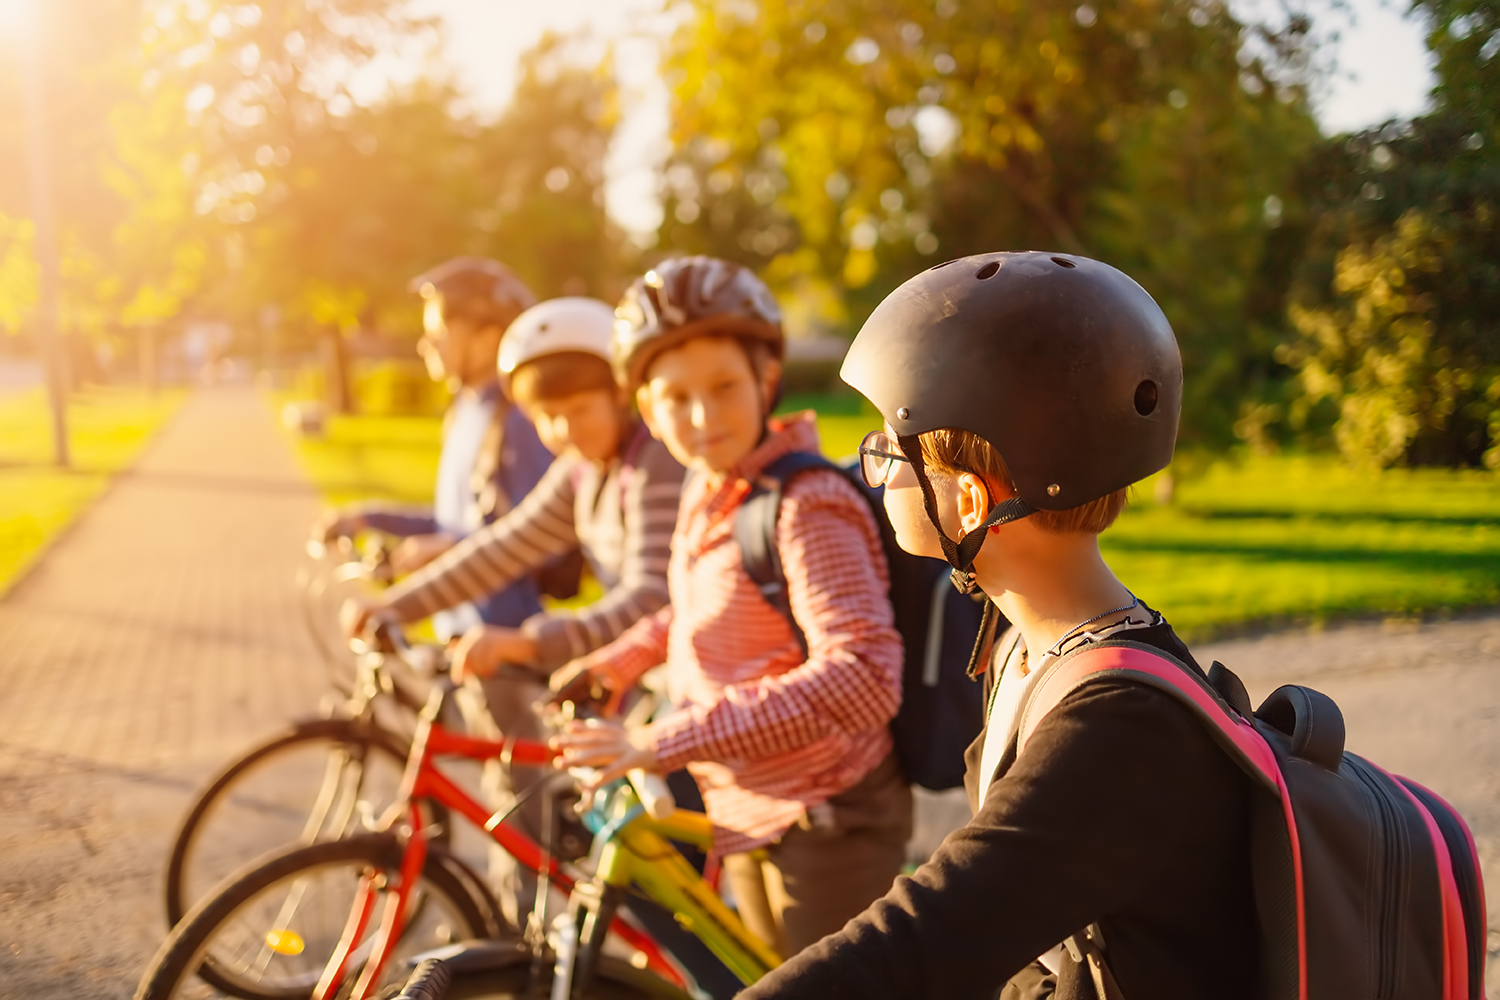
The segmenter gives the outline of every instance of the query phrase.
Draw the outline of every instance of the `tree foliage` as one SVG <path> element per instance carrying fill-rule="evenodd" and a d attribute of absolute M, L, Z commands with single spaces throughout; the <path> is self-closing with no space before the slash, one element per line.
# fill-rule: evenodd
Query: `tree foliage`
<path fill-rule="evenodd" d="M 413 275 L 448 257 L 466 253 L 497 256 L 514 266 L 540 295 L 612 291 L 621 240 L 603 214 L 603 161 L 613 124 L 612 77 L 567 39 L 549 38 L 526 57 L 514 101 L 498 120 L 488 121 L 462 109 L 455 90 L 433 71 L 401 86 L 372 83 L 394 52 L 419 62 L 435 52 L 436 26 L 399 0 L 59 0 L 44 7 L 48 105 L 64 256 L 66 329 L 103 337 L 200 317 L 228 319 L 252 335 L 267 317 L 278 317 L 291 341 L 323 331 L 362 328 L 416 334 L 420 312 L 406 285 Z M 0 73 L 0 324 L 19 322 L 34 297 L 28 231 L 17 81 Z"/>
<path fill-rule="evenodd" d="M 1352 461 L 1374 464 L 1500 465 L 1500 156 L 1495 114 L 1500 88 L 1495 56 L 1500 50 L 1500 23 L 1492 6 L 1467 0 L 1433 0 L 1418 6 L 1430 25 L 1429 42 L 1438 57 L 1437 107 L 1429 115 L 1338 139 L 1313 164 L 1320 203 L 1289 308 L 1298 337 L 1283 347 L 1280 357 L 1298 370 L 1297 395 L 1288 414 L 1292 428 L 1317 433 L 1330 424 L 1335 443 Z"/>
<path fill-rule="evenodd" d="M 835 305 L 822 311 L 829 322 L 856 320 L 894 284 L 934 259 L 992 250 L 1042 247 L 1100 256 L 1132 273 L 1161 301 L 1179 334 L 1189 374 L 1188 427 L 1209 439 L 1227 437 L 1242 384 L 1270 372 L 1286 274 L 1266 257 L 1275 229 L 1297 213 L 1288 189 L 1296 163 L 1318 139 L 1302 91 L 1307 72 L 1307 22 L 1295 19 L 1281 32 L 1245 25 L 1222 4 L 1172 0 L 1080 4 L 1073 0 L 999 0 L 983 3 L 918 0 L 767 0 L 693 0 L 672 51 L 678 152 L 668 171 L 670 215 L 662 233 L 669 245 L 714 250 L 762 267 L 794 295 L 811 287 Z"/>

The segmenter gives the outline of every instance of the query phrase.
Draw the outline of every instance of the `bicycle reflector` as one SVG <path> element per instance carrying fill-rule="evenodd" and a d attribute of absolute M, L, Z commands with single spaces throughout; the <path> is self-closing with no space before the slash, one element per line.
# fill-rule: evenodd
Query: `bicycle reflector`
<path fill-rule="evenodd" d="M 278 954 L 288 956 L 294 956 L 303 952 L 305 947 L 303 939 L 295 932 L 289 929 L 273 929 L 265 934 L 265 942 L 270 949 Z"/>

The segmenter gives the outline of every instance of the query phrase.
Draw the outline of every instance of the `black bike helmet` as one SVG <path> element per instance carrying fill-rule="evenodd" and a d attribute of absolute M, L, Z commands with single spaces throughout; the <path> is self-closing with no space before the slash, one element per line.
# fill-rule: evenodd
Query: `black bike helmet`
<path fill-rule="evenodd" d="M 987 532 L 979 528 L 956 544 L 943 533 L 916 436 L 945 427 L 971 431 L 995 447 L 1011 473 L 1018 495 L 991 508 L 985 526 L 1022 518 L 1038 509 L 1061 510 L 1076 507 L 1128 486 L 1167 466 L 1174 451 L 1181 400 L 1181 361 L 1175 337 L 1161 309 L 1146 291 L 1120 270 L 1087 258 L 1042 252 L 975 255 L 941 264 L 905 282 L 876 308 L 856 337 L 841 368 L 841 378 L 871 400 L 893 430 L 917 477 L 960 589 L 973 589 L 972 562 Z"/>
<path fill-rule="evenodd" d="M 418 275 L 410 281 L 409 290 L 425 299 L 443 296 L 446 311 L 455 310 L 461 314 L 470 312 L 479 313 L 475 318 L 498 323 L 503 328 L 522 312 L 537 303 L 537 297 L 505 264 L 491 258 L 461 255 Z"/>
<path fill-rule="evenodd" d="M 618 306 L 611 354 L 619 382 L 632 391 L 642 384 L 647 366 L 658 354 L 693 337 L 711 333 L 765 342 L 779 360 L 785 352 L 780 309 L 769 289 L 748 268 L 709 256 L 689 256 L 664 260 L 630 286 Z"/>

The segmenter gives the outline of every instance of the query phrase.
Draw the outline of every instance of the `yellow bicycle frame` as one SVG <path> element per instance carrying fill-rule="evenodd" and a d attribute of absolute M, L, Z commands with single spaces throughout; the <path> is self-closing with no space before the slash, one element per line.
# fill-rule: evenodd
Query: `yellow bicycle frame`
<path fill-rule="evenodd" d="M 712 826 L 704 814 L 679 809 L 661 821 L 646 814 L 629 783 L 620 782 L 598 812 L 608 823 L 596 835 L 597 879 L 604 884 L 625 890 L 633 886 L 675 915 L 678 923 L 703 942 L 746 986 L 755 982 L 783 961 L 774 949 L 754 935 L 672 844 L 672 840 L 708 849 L 712 846 Z"/>

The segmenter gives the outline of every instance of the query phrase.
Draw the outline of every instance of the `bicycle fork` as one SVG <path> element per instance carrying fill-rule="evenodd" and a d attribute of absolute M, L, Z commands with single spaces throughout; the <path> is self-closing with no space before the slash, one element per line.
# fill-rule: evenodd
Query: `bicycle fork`
<path fill-rule="evenodd" d="M 399 793 L 379 825 L 384 829 L 396 823 L 403 809 L 408 814 L 409 830 L 399 869 L 399 884 L 390 892 L 383 872 L 368 869 L 361 878 L 344 932 L 312 996 L 312 1000 L 329 1000 L 337 994 L 346 977 L 351 958 L 368 928 L 376 906 L 383 895 L 384 905 L 379 927 L 373 937 L 368 958 L 347 1000 L 365 1000 L 376 987 L 393 948 L 403 935 L 411 898 L 425 865 L 428 852 L 428 832 L 424 827 L 420 810 L 411 806 L 414 788 L 427 752 L 427 744 L 433 722 L 442 705 L 442 693 L 435 690 L 421 716 Z"/>
<path fill-rule="evenodd" d="M 576 882 L 570 897 L 567 917 L 563 920 L 556 954 L 557 962 L 551 1000 L 567 1000 L 574 995 L 585 996 L 590 988 L 607 935 L 625 895 L 625 889 L 593 879 Z"/>
<path fill-rule="evenodd" d="M 395 945 L 402 937 L 413 893 L 424 867 L 427 855 L 427 839 L 421 828 L 415 828 L 404 852 L 399 870 L 399 884 L 392 888 L 383 872 L 368 868 L 361 878 L 344 932 L 312 996 L 314 1000 L 328 1000 L 337 995 L 348 973 L 351 959 L 369 927 L 377 907 L 382 905 L 379 925 L 370 942 L 368 958 L 347 1000 L 362 1000 L 371 995 Z"/>

